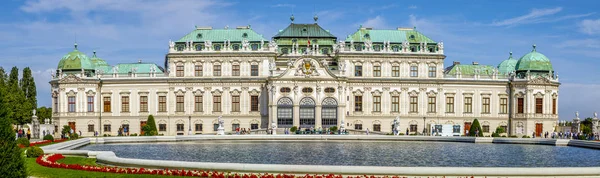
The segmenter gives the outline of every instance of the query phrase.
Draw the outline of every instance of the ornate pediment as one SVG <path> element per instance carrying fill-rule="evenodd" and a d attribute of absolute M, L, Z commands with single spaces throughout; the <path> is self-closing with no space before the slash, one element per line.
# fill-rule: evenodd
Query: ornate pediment
<path fill-rule="evenodd" d="M 298 66 L 296 67 L 294 76 L 304 76 L 308 78 L 308 77 L 313 76 L 319 76 L 319 74 L 316 69 L 316 68 L 318 65 L 318 63 L 314 60 L 310 58 L 303 58 Z"/>
<path fill-rule="evenodd" d="M 81 78 L 76 76 L 72 74 L 70 74 L 66 76 L 59 80 L 60 83 L 79 83 L 83 80 Z"/>
<path fill-rule="evenodd" d="M 533 79 L 528 81 L 529 84 L 551 84 L 551 81 L 545 77 L 539 76 Z"/>

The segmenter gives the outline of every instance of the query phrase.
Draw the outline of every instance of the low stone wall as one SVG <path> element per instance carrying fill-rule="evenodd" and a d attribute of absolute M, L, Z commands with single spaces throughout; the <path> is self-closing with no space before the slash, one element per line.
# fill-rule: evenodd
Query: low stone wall
<path fill-rule="evenodd" d="M 46 153 L 59 153 L 65 155 L 74 155 L 95 157 L 99 163 L 129 167 L 183 169 L 214 170 L 239 172 L 307 174 L 305 173 L 324 174 L 363 175 L 398 175 L 421 176 L 541 176 L 577 176 L 600 177 L 600 167 L 554 167 L 542 168 L 538 167 L 532 168 L 482 167 L 392 167 L 370 166 L 340 166 L 318 165 L 293 165 L 271 164 L 216 163 L 210 162 L 190 162 L 178 161 L 134 159 L 117 157 L 113 152 L 103 151 L 68 150 L 91 143 L 120 143 L 143 142 L 163 142 L 196 141 L 241 140 L 303 140 L 310 141 L 318 140 L 341 141 L 422 141 L 476 143 L 487 144 L 491 143 L 514 144 L 564 145 L 600 149 L 600 142 L 576 140 L 533 139 L 511 138 L 471 137 L 442 137 L 420 136 L 396 136 L 354 135 L 224 135 L 220 136 L 214 135 L 199 135 L 197 136 L 158 136 L 136 137 L 117 137 L 85 138 L 42 147 Z"/>

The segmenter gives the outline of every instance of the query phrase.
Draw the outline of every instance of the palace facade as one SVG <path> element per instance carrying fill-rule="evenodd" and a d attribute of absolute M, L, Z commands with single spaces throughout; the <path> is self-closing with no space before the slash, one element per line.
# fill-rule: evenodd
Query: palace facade
<path fill-rule="evenodd" d="M 160 135 L 214 134 L 218 125 L 218 117 L 222 116 L 226 132 L 236 128 L 269 129 L 275 124 L 279 133 L 289 127 L 314 128 L 344 127 L 349 130 L 368 130 L 372 132 L 392 132 L 394 120 L 400 118 L 399 132 L 412 134 L 430 132 L 432 125 L 454 125 L 457 133 L 464 134 L 476 118 L 480 121 L 484 135 L 489 135 L 501 126 L 511 135 L 538 134 L 554 131 L 558 120 L 558 92 L 560 84 L 548 58 L 534 49 L 517 60 L 511 54 L 496 67 L 477 63 L 465 64 L 454 62 L 452 66 L 444 67 L 444 44 L 431 39 L 413 28 L 402 28 L 387 30 L 362 27 L 344 39 L 339 39 L 316 23 L 297 24 L 291 16 L 292 23 L 268 40 L 248 26 L 219 29 L 208 27 L 198 27 L 178 40 L 170 42 L 163 66 L 142 61 L 109 65 L 94 52 L 91 58 L 76 48 L 61 59 L 50 83 L 52 87 L 53 121 L 60 128 L 67 125 L 86 136 L 91 136 L 97 131 L 101 134 L 117 135 L 119 128 L 126 128 L 130 134 L 139 134 L 149 115 L 153 115 Z"/>

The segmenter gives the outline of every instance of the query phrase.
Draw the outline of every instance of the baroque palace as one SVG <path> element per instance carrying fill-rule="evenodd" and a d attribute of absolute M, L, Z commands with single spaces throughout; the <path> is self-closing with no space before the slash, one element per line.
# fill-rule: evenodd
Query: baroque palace
<path fill-rule="evenodd" d="M 344 127 L 348 130 L 365 130 L 388 133 L 392 131 L 395 120 L 399 119 L 399 132 L 412 134 L 429 133 L 434 125 L 451 125 L 454 133 L 464 135 L 476 118 L 480 121 L 484 135 L 489 135 L 501 126 L 511 135 L 537 135 L 554 131 L 558 120 L 558 79 L 548 58 L 537 51 L 535 44 L 531 51 L 517 60 L 511 54 L 496 67 L 477 63 L 465 64 L 454 62 L 452 66 L 444 67 L 444 45 L 429 38 L 414 28 L 378 29 L 362 27 L 344 39 L 339 39 L 317 24 L 318 17 L 314 17 L 314 23 L 296 24 L 292 15 L 291 24 L 268 40 L 248 26 L 234 28 L 214 29 L 210 27 L 198 27 L 178 40 L 170 42 L 163 66 L 143 62 L 109 65 L 94 52 L 90 58 L 76 48 L 63 56 L 51 81 L 54 124 L 59 127 L 66 125 L 88 137 L 95 133 L 117 135 L 119 128 L 139 134 L 149 115 L 154 115 L 160 135 L 216 134 L 220 115 L 224 122 L 225 131 L 232 131 L 237 128 L 270 129 L 275 125 L 279 133 L 289 127 L 314 128 Z"/>

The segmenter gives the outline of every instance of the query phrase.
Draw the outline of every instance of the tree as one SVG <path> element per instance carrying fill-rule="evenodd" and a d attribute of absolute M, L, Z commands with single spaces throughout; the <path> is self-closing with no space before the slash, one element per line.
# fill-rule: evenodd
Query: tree
<path fill-rule="evenodd" d="M 17 145 L 15 138 L 15 133 L 12 127 L 11 115 L 12 115 L 7 98 L 7 92 L 5 87 L 4 87 L 0 87 L 0 163 L 2 163 L 2 166 L 0 166 L 0 174 L 4 177 L 27 177 L 27 173 L 23 158 L 20 149 Z M 5 84 L 0 84 L 2 86 Z"/>
<path fill-rule="evenodd" d="M 154 118 L 153 115 L 149 115 L 147 121 L 146 125 L 142 128 L 144 132 L 144 135 L 149 136 L 153 136 L 158 135 L 158 131 L 156 127 L 156 123 Z"/>
<path fill-rule="evenodd" d="M 37 109 L 37 111 L 38 121 L 39 119 L 40 123 L 44 123 L 45 119 L 51 119 L 52 115 L 52 108 L 47 108 L 44 106 L 43 106 Z"/>
<path fill-rule="evenodd" d="M 37 100 L 36 96 L 37 96 L 36 88 L 34 79 L 32 75 L 31 68 L 27 67 L 23 69 L 23 71 L 22 78 L 20 84 L 23 91 L 26 99 L 29 104 L 29 106 L 28 110 L 32 110 L 36 108 L 37 108 Z"/>
<path fill-rule="evenodd" d="M 473 123 L 470 128 L 469 131 L 469 136 L 474 136 L 476 135 L 476 131 L 480 131 L 479 132 L 478 136 L 483 136 L 483 132 L 482 130 L 479 122 L 478 119 L 474 119 Z"/>
<path fill-rule="evenodd" d="M 12 118 L 14 118 L 13 122 L 19 125 L 23 125 L 23 124 L 31 122 L 32 108 L 33 108 L 30 104 L 26 99 L 25 94 L 21 89 L 19 83 L 19 72 L 17 67 L 13 67 L 10 72 L 9 78 L 5 88 L 7 92 L 7 96 L 9 105 L 8 106 L 13 113 Z"/>

